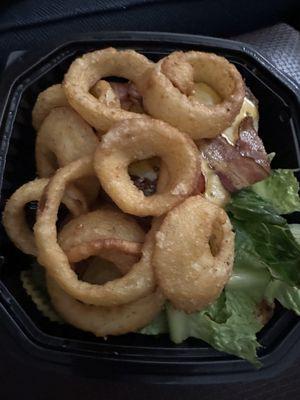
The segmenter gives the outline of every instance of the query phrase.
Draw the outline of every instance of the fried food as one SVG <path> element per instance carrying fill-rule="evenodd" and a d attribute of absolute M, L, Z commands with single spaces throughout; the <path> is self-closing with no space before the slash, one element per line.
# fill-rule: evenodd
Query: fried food
<path fill-rule="evenodd" d="M 124 214 L 117 210 L 105 209 L 101 209 L 85 214 L 73 219 L 64 226 L 58 236 L 58 243 L 66 254 L 70 263 L 78 262 L 92 256 L 99 256 L 114 263 L 122 272 L 126 273 L 134 263 L 138 261 L 145 238 L 144 232 L 133 218 Z"/>
<path fill-rule="evenodd" d="M 64 107 L 68 106 L 68 102 L 63 90 L 61 84 L 56 84 L 51 86 L 42 92 L 38 95 L 37 99 L 32 111 L 32 124 L 36 131 L 38 130 L 44 120 L 54 108 L 59 107 Z"/>
<path fill-rule="evenodd" d="M 87 155 L 93 154 L 99 142 L 91 127 L 73 110 L 69 107 L 57 107 L 52 110 L 44 120 L 37 133 L 35 154 L 36 158 L 37 172 L 40 177 L 50 177 L 58 168 L 66 165 L 71 162 Z M 96 177 L 90 177 L 76 182 L 77 187 L 81 190 L 87 199 L 89 204 L 93 203 L 97 196 L 99 191 L 99 183 Z"/>
<path fill-rule="evenodd" d="M 104 80 L 100 80 L 90 89 L 90 93 L 97 99 L 101 99 L 108 107 L 112 107 L 121 108 L 121 106 L 119 98 L 113 89 L 110 83 Z"/>
<path fill-rule="evenodd" d="M 132 50 L 119 51 L 113 48 L 107 48 L 107 49 L 95 51 L 84 55 L 73 62 L 65 76 L 63 86 L 67 98 L 71 106 L 92 126 L 97 129 L 105 132 L 111 128 L 114 123 L 127 119 L 145 117 L 141 114 L 124 110 L 117 107 L 111 107 L 99 99 L 98 100 L 90 93 L 90 89 L 100 80 L 106 77 L 112 76 L 121 77 L 129 80 L 139 87 L 139 83 L 143 78 L 145 71 L 152 66 L 152 62 L 142 55 Z"/>
<path fill-rule="evenodd" d="M 152 68 L 147 71 L 139 89 L 142 94 L 144 107 L 148 113 L 154 117 L 167 122 L 190 135 L 193 139 L 212 138 L 218 135 L 231 125 L 241 108 L 245 94 L 243 79 L 235 67 L 224 58 L 211 53 L 191 51 L 187 52 L 175 52 L 161 60 Z M 212 105 L 203 104 L 193 97 L 194 82 L 202 82 L 212 87 L 223 100 L 218 104 Z"/>
<path fill-rule="evenodd" d="M 166 124 L 161 121 L 146 119 L 130 119 L 122 122 L 114 126 L 108 133 L 104 135 L 101 142 L 96 149 L 94 161 L 94 168 L 102 186 L 106 192 L 122 211 L 139 216 L 158 216 L 165 213 L 192 193 L 195 187 L 199 171 L 197 146 L 186 135 Z M 164 189 L 148 197 L 134 185 L 128 173 L 128 166 L 134 161 L 150 158 L 156 156 L 160 157 L 168 171 L 168 182 Z"/>
<path fill-rule="evenodd" d="M 124 273 L 113 263 L 109 261 L 97 256 L 88 261 L 88 265 L 81 274 L 81 280 L 94 284 L 101 285 L 113 280 L 121 277 Z M 131 263 L 130 267 L 133 265 Z"/>
<path fill-rule="evenodd" d="M 121 108 L 125 110 L 140 113 L 144 113 L 142 105 L 142 98 L 135 85 L 131 82 L 122 83 L 120 82 L 110 82 L 103 80 L 99 80 L 95 85 L 89 92 L 97 98 L 103 100 L 106 104 L 108 106 L 116 108 Z"/>
<path fill-rule="evenodd" d="M 206 200 L 201 196 L 195 196 L 189 198 L 168 213 L 156 235 L 156 243 L 152 260 L 156 278 L 159 286 L 165 296 L 177 308 L 189 313 L 203 309 L 214 301 L 221 293 L 230 276 L 232 270 L 234 257 L 234 236 L 229 218 L 223 209 Z"/>
<path fill-rule="evenodd" d="M 148 233 L 143 247 L 141 260 L 132 267 L 128 274 L 120 279 L 102 286 L 93 285 L 79 281 L 75 273 L 72 269 L 66 255 L 57 242 L 57 232 L 55 224 L 59 205 L 61 201 L 61 196 L 67 184 L 76 179 L 92 175 L 93 173 L 92 161 L 91 157 L 86 157 L 73 162 L 58 171 L 51 180 L 44 194 L 44 207 L 39 210 L 37 220 L 34 229 L 38 253 L 38 261 L 46 268 L 48 272 L 68 294 L 88 304 L 107 306 L 112 306 L 134 301 L 150 293 L 155 286 L 154 277 L 150 260 L 153 247 L 153 233 Z"/>
<path fill-rule="evenodd" d="M 3 224 L 9 237 L 20 250 L 25 253 L 36 256 L 37 252 L 34 236 L 32 231 L 28 225 L 26 220 L 25 205 L 33 201 L 39 201 L 45 188 L 49 184 L 49 179 L 43 178 L 41 179 L 36 179 L 23 185 L 16 191 L 13 194 L 6 203 L 3 215 Z M 87 211 L 87 206 L 86 201 L 79 190 L 74 187 L 68 186 L 68 194 L 63 197 L 62 201 L 73 215 L 79 215 Z"/>
<path fill-rule="evenodd" d="M 116 307 L 98 307 L 91 305 L 83 304 L 73 298 L 63 291 L 55 281 L 55 280 L 47 276 L 47 286 L 54 308 L 65 321 L 82 330 L 90 332 L 97 336 L 118 335 L 136 331 L 149 323 L 160 311 L 164 303 L 164 299 L 159 290 L 128 304 L 120 305 Z"/>
<path fill-rule="evenodd" d="M 115 82 L 111 82 L 110 84 L 112 88 L 118 97 L 120 102 L 120 106 L 125 110 L 134 112 L 139 113 L 144 113 L 142 102 L 142 97 L 137 88 L 132 82 L 123 83 Z"/>
<path fill-rule="evenodd" d="M 74 111 L 69 107 L 59 107 L 53 109 L 44 120 L 37 134 L 36 143 L 36 152 L 35 152 L 38 176 L 43 177 L 50 177 L 60 167 L 64 166 L 71 162 L 87 155 L 93 154 L 99 142 L 91 127 Z"/>
<path fill-rule="evenodd" d="M 69 223 L 64 226 L 59 235 L 59 242 L 65 251 L 69 251 L 73 247 L 86 242 L 104 239 L 116 239 L 143 244 L 145 237 L 145 233 L 134 219 L 118 210 L 106 207 L 80 216 L 71 220 Z"/>
<path fill-rule="evenodd" d="M 42 123 L 52 110 L 58 107 L 70 107 L 70 105 L 61 84 L 55 84 L 43 91 L 38 95 L 37 99 L 32 111 L 32 124 L 34 128 L 38 131 Z M 120 102 L 117 96 L 109 83 L 105 81 L 100 80 L 92 87 L 90 92 L 98 99 L 108 106 L 120 107 Z"/>
<path fill-rule="evenodd" d="M 136 243 L 123 241 L 123 242 L 116 243 L 108 242 L 109 245 L 107 247 L 107 242 L 104 243 L 105 246 L 102 247 L 100 254 L 103 260 L 105 260 L 113 264 L 121 273 L 123 275 L 127 274 L 133 265 L 137 263 L 141 257 L 142 245 Z M 96 251 L 92 251 L 92 253 L 96 254 Z M 97 251 L 97 255 L 99 254 Z"/>
<path fill-rule="evenodd" d="M 255 173 L 255 181 L 262 178 L 269 169 L 266 153 L 256 133 L 258 120 L 257 104 L 245 92 L 244 82 L 237 69 L 224 58 L 213 54 L 195 51 L 175 52 L 155 63 L 135 51 L 106 48 L 83 55 L 72 62 L 61 84 L 53 85 L 39 94 L 32 112 L 32 125 L 37 130 L 35 155 L 38 179 L 26 184 L 16 191 L 7 202 L 2 221 L 10 238 L 22 252 L 36 256 L 46 278 L 53 309 L 38 299 L 37 306 L 53 320 L 63 320 L 78 328 L 98 336 L 115 335 L 137 331 L 153 320 L 167 301 L 180 310 L 190 313 L 202 310 L 213 303 L 222 292 L 231 274 L 234 256 L 234 235 L 229 218 L 222 208 L 230 198 L 230 182 L 235 190 L 251 182 Z M 38 201 L 36 222 L 32 233 L 24 207 L 30 201 Z M 70 212 L 62 222 L 60 204 L 65 204 Z M 25 274 L 25 286 L 32 297 L 35 292 Z M 257 166 L 255 171 L 249 170 L 249 164 Z M 255 172 L 263 169 L 264 174 Z"/>

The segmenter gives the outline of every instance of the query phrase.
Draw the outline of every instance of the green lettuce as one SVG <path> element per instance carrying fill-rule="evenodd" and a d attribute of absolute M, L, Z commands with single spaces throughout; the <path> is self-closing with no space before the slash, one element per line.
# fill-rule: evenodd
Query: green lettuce
<path fill-rule="evenodd" d="M 275 299 L 279 301 L 283 307 L 293 311 L 298 315 L 300 315 L 300 291 L 299 287 L 291 286 L 284 282 L 279 280 L 272 280 L 266 289 L 265 297 L 268 302 L 272 303 Z"/>
<path fill-rule="evenodd" d="M 265 297 L 270 303 L 277 299 L 281 304 L 281 305 L 290 310 L 292 310 L 298 315 L 300 315 L 300 288 L 295 286 L 290 286 L 285 282 L 278 280 L 272 280 L 269 284 L 266 289 Z M 290 224 L 289 226 L 292 233 L 297 243 L 300 244 L 300 224 Z"/>
<path fill-rule="evenodd" d="M 294 175 L 293 170 L 283 169 L 277 169 L 272 171 L 271 175 L 266 179 L 251 186 L 251 189 L 263 199 L 269 202 L 274 208 L 278 214 L 288 214 L 296 211 L 300 211 L 300 201 L 298 193 L 299 191 L 299 183 Z"/>
<path fill-rule="evenodd" d="M 289 224 L 289 225 L 291 232 L 298 244 L 300 244 L 300 224 Z"/>
<path fill-rule="evenodd" d="M 166 313 L 164 309 L 161 313 L 156 316 L 152 322 L 145 327 L 140 330 L 139 333 L 147 335 L 156 335 L 169 332 L 169 329 L 167 317 Z"/>
<path fill-rule="evenodd" d="M 166 308 L 154 321 L 145 328 L 140 331 L 140 333 L 151 335 L 155 335 L 169 332 L 170 339 L 175 343 L 180 343 L 190 337 L 201 339 L 219 351 L 229 353 L 248 360 L 250 362 L 257 367 L 261 365 L 257 358 L 256 351 L 260 346 L 255 335 L 263 326 L 257 317 L 256 303 L 252 297 L 240 290 L 226 288 L 220 297 L 215 301 L 213 305 L 202 311 L 190 314 L 175 309 L 171 304 L 167 303 Z"/>
<path fill-rule="evenodd" d="M 300 210 L 299 185 L 291 170 L 275 170 L 269 178 L 235 194 L 227 208 L 228 213 L 236 234 L 235 241 L 235 257 L 232 275 L 221 296 L 210 306 L 199 312 L 189 314 L 176 310 L 169 303 L 157 319 L 143 329 L 142 333 L 155 334 L 168 332 L 172 341 L 180 343 L 189 337 L 193 337 L 201 339 L 220 351 L 229 353 L 244 358 L 256 366 L 260 365 L 257 356 L 257 350 L 260 346 L 255 335 L 263 326 L 257 317 L 258 313 L 258 307 L 262 300 L 267 300 L 270 304 L 277 300 L 285 307 L 294 311 L 300 315 L 300 226 L 296 224 L 289 226 L 284 218 L 280 215 Z"/>
<path fill-rule="evenodd" d="M 256 353 L 259 344 L 256 338 L 256 334 L 263 326 L 256 316 L 256 304 L 251 297 L 239 290 L 225 289 L 222 296 L 216 301 L 214 305 L 209 307 L 205 310 L 195 313 L 189 314 L 176 310 L 170 305 L 167 306 L 167 316 L 169 327 L 170 337 L 175 343 L 179 343 L 189 337 L 198 338 L 208 343 L 217 350 L 235 355 L 246 359 L 256 366 L 260 366 Z M 220 310 L 215 314 L 215 306 Z"/>
<path fill-rule="evenodd" d="M 268 268 L 273 278 L 282 280 L 292 285 L 300 285 L 300 246 L 295 239 L 286 220 L 278 215 L 273 210 L 273 218 L 270 214 L 272 207 L 257 195 L 249 190 L 244 190 L 233 196 L 232 200 L 227 209 L 236 233 L 236 248 L 246 248 L 246 252 L 256 256 L 260 262 Z M 249 195 L 249 203 L 247 200 Z"/>

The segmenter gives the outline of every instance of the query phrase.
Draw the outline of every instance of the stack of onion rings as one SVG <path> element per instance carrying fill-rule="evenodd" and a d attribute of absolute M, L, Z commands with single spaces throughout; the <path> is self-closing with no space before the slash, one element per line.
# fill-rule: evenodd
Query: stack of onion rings
<path fill-rule="evenodd" d="M 48 291 L 55 310 L 68 323 L 99 336 L 116 335 L 138 330 L 150 322 L 160 312 L 167 298 L 176 308 L 189 312 L 200 310 L 213 302 L 221 293 L 231 273 L 234 251 L 234 237 L 228 217 L 223 209 L 203 198 L 205 181 L 202 174 L 198 148 L 193 140 L 215 137 L 232 124 L 240 110 L 244 97 L 244 84 L 236 68 L 223 58 L 212 54 L 197 52 L 176 52 L 155 63 L 135 51 L 108 48 L 83 55 L 72 63 L 62 83 L 54 85 L 39 94 L 32 112 L 32 124 L 37 131 L 36 148 L 37 173 L 40 178 L 26 184 L 16 191 L 7 202 L 2 220 L 9 236 L 19 249 L 36 257 L 46 271 Z M 197 81 L 202 85 L 215 89 L 214 102 L 204 104 L 194 93 Z M 38 211 L 33 233 L 27 224 L 24 206 L 31 201 L 38 201 Z M 57 224 L 59 207 L 62 201 L 70 212 L 63 224 Z M 153 217 L 150 230 L 146 232 L 142 229 L 144 217 Z M 127 78 L 129 83 L 109 82 L 109 77 Z M 155 160 L 155 169 L 142 171 L 150 160 Z M 153 180 L 149 191 L 143 190 L 147 179 Z M 100 186 L 106 193 L 105 202 L 98 194 Z M 103 259 L 108 263 L 102 268 Z"/>
<path fill-rule="evenodd" d="M 108 283 L 107 288 L 94 286 L 84 282 L 79 281 L 76 275 L 72 269 L 66 255 L 57 242 L 56 218 L 58 210 L 66 185 L 76 179 L 90 176 L 93 172 L 92 157 L 86 157 L 71 163 L 57 172 L 50 182 L 44 194 L 44 199 L 45 207 L 39 211 L 37 221 L 34 228 L 36 242 L 38 250 L 38 260 L 56 280 L 63 289 L 69 294 L 77 299 L 90 304 L 105 306 L 112 306 L 126 303 L 137 299 L 150 293 L 155 286 L 151 265 L 148 254 L 148 247 L 153 247 L 153 235 L 151 230 L 147 235 L 145 243 L 142 251 L 142 257 L 140 261 L 132 267 L 129 273 L 116 283 L 112 289 Z"/>

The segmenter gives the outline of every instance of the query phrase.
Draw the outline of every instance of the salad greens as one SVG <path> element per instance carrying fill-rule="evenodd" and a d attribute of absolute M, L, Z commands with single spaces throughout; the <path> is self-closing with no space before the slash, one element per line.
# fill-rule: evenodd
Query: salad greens
<path fill-rule="evenodd" d="M 266 299 L 270 302 L 274 301 L 276 299 L 286 308 L 294 311 L 298 315 L 300 315 L 300 288 L 295 286 L 291 286 L 284 282 L 279 280 L 274 280 L 267 286 L 265 295 Z"/>
<path fill-rule="evenodd" d="M 251 186 L 252 190 L 265 200 L 271 203 L 275 210 L 280 214 L 286 214 L 291 213 L 295 211 L 299 211 L 300 207 L 300 199 L 298 194 L 299 190 L 299 184 L 297 180 L 294 175 L 293 170 L 285 169 L 272 170 L 271 175 L 266 179 Z"/>
<path fill-rule="evenodd" d="M 273 170 L 271 175 L 265 180 L 235 194 L 228 205 L 227 210 L 236 233 L 235 246 L 235 257 L 233 273 L 221 296 L 210 306 L 204 310 L 191 314 L 176 310 L 168 303 L 165 310 L 149 325 L 139 332 L 145 334 L 155 334 L 168 332 L 172 341 L 178 344 L 189 337 L 193 337 L 201 339 L 220 351 L 226 352 L 246 359 L 256 366 L 260 365 L 257 356 L 257 350 L 260 346 L 255 335 L 264 325 L 259 318 L 259 307 L 263 300 L 272 304 L 275 299 L 284 306 L 300 315 L 300 225 L 296 224 L 289 226 L 286 220 L 280 215 L 300 211 L 299 184 L 291 170 Z"/>

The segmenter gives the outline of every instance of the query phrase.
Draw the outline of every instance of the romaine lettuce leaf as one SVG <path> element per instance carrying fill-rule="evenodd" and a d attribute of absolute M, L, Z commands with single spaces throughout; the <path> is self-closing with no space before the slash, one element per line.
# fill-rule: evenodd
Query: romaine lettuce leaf
<path fill-rule="evenodd" d="M 198 338 L 208 343 L 213 347 L 220 351 L 229 353 L 246 359 L 259 368 L 260 364 L 256 355 L 256 351 L 259 346 L 256 338 L 256 334 L 263 326 L 258 320 L 256 316 L 257 305 L 264 297 L 265 289 L 270 281 L 270 275 L 267 269 L 259 266 L 251 268 L 251 256 L 246 264 L 241 256 L 238 260 L 243 260 L 243 263 L 239 264 L 239 261 L 235 261 L 234 273 L 221 296 L 211 305 L 206 309 L 202 311 L 190 314 L 175 309 L 171 304 L 167 303 L 166 308 L 154 321 L 145 328 L 140 331 L 140 333 L 157 335 L 157 334 L 169 332 L 170 339 L 176 343 L 180 343 L 189 337 Z"/>
<path fill-rule="evenodd" d="M 295 239 L 298 244 L 300 244 L 300 224 L 289 224 L 289 229 L 290 227 L 291 232 Z"/>
<path fill-rule="evenodd" d="M 249 188 L 247 188 L 236 193 L 232 195 L 231 201 L 227 206 L 227 211 L 231 213 L 234 219 L 244 221 L 248 223 L 263 223 L 261 222 L 277 225 L 286 225 L 286 220 L 277 213 L 271 203 L 265 200 L 258 195 Z"/>
<path fill-rule="evenodd" d="M 269 284 L 266 289 L 265 297 L 267 301 L 272 302 L 276 299 L 286 308 L 294 311 L 298 315 L 300 315 L 300 288 L 295 286 L 291 286 L 286 283 L 282 281 L 276 280 L 272 280 Z M 300 243 L 300 224 L 290 224 L 289 226 L 292 233 L 297 243 Z"/>
<path fill-rule="evenodd" d="M 166 333 L 170 332 L 169 331 L 168 322 L 166 312 L 164 308 L 154 319 L 152 322 L 140 330 L 139 329 L 139 333 L 147 335 L 156 335 Z"/>
<path fill-rule="evenodd" d="M 235 262 L 233 271 L 230 279 L 226 286 L 227 291 L 230 290 L 239 290 L 248 295 L 256 304 L 260 302 L 264 297 L 265 291 L 267 287 L 271 280 L 271 276 L 268 270 L 265 265 L 261 263 L 260 259 L 252 251 L 251 253 L 241 248 L 236 252 L 237 256 Z"/>
<path fill-rule="evenodd" d="M 246 250 L 246 253 L 256 258 L 257 263 L 268 268 L 273 278 L 279 279 L 284 281 L 292 286 L 296 286 L 300 285 L 300 244 L 297 243 L 285 219 L 276 214 L 270 207 L 267 202 L 262 199 L 257 195 L 248 190 L 243 190 L 232 197 L 233 198 L 227 208 L 234 228 L 236 232 L 236 249 Z M 240 253 L 237 252 L 236 257 L 245 257 L 245 250 Z"/>
<path fill-rule="evenodd" d="M 300 315 L 300 291 L 299 287 L 291 286 L 284 282 L 279 280 L 274 280 L 269 283 L 266 289 L 265 297 L 268 302 L 272 303 L 276 298 L 281 304 L 281 305 L 290 310 L 292 310 L 298 315 Z"/>
<path fill-rule="evenodd" d="M 198 338 L 208 343 L 217 350 L 235 355 L 239 357 L 244 358 L 258 367 L 260 363 L 257 358 L 256 351 L 259 346 L 256 337 L 256 333 L 262 328 L 262 324 L 258 320 L 255 315 L 256 305 L 250 297 L 242 291 L 232 290 L 225 290 L 224 294 L 216 301 L 214 305 L 209 307 L 205 310 L 191 314 L 187 314 L 181 311 L 176 310 L 169 303 L 167 306 L 167 314 L 169 329 L 169 333 L 172 341 L 179 343 L 189 337 Z M 219 308 L 219 312 L 215 314 L 216 307 Z M 215 308 L 212 311 L 211 307 Z"/>
<path fill-rule="evenodd" d="M 294 175 L 293 170 L 285 169 L 277 169 L 272 171 L 271 175 L 266 179 L 255 184 L 251 186 L 251 189 L 263 199 L 269 202 L 274 208 L 278 214 L 286 214 L 291 213 L 296 211 L 300 211 L 299 186 L 298 181 Z"/>

